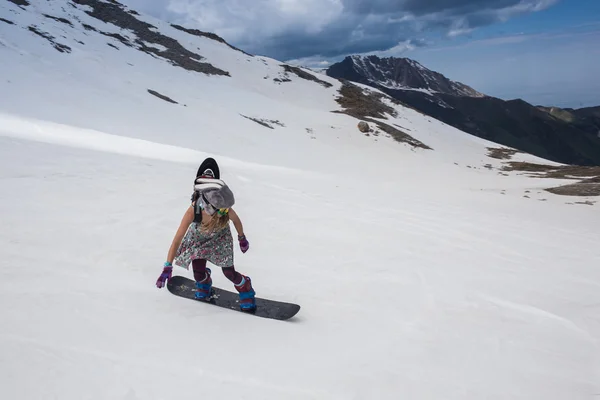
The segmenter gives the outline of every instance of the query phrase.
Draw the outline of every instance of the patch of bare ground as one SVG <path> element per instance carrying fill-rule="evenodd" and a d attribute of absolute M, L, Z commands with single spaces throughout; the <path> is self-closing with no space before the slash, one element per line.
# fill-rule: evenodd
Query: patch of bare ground
<path fill-rule="evenodd" d="M 505 160 L 509 160 L 516 154 L 521 152 L 515 149 L 505 148 L 493 148 L 489 147 L 487 148 L 488 152 L 488 157 L 496 159 Z"/>
<path fill-rule="evenodd" d="M 555 170 L 558 167 L 548 165 L 531 163 L 525 162 L 509 162 L 501 169 L 504 171 L 516 171 L 538 173 L 544 173 Z"/>
<path fill-rule="evenodd" d="M 508 162 L 502 169 L 505 171 L 517 171 L 538 173 L 538 177 L 558 179 L 567 179 L 596 178 L 600 177 L 600 167 L 580 166 L 571 165 L 561 166 L 557 166 L 524 162 Z"/>
<path fill-rule="evenodd" d="M 363 89 L 346 81 L 342 81 L 342 86 L 339 91 L 340 96 L 335 100 L 346 110 L 342 111 L 332 111 L 335 113 L 344 113 L 359 119 L 370 117 L 385 119 L 387 114 L 395 117 L 397 114 L 394 108 L 385 104 L 380 100 L 384 95 L 373 92 L 365 93 Z"/>
<path fill-rule="evenodd" d="M 339 91 L 340 96 L 335 100 L 345 109 L 342 111 L 332 111 L 335 113 L 341 113 L 346 114 L 358 119 L 374 124 L 382 131 L 386 132 L 395 140 L 402 143 L 406 143 L 416 148 L 431 150 L 433 149 L 404 132 L 388 124 L 372 119 L 374 118 L 387 119 L 386 115 L 397 116 L 396 110 L 382 101 L 383 94 L 370 91 L 366 93 L 363 89 L 342 79 L 342 86 Z"/>
<path fill-rule="evenodd" d="M 577 183 L 546 189 L 548 192 L 559 195 L 578 196 L 600 196 L 600 183 L 589 183 L 584 180 Z"/>
<path fill-rule="evenodd" d="M 411 136 L 404 132 L 385 123 L 381 122 L 368 118 L 363 118 L 367 121 L 377 125 L 380 129 L 388 134 L 398 142 L 407 143 L 415 147 L 429 150 L 433 150 L 430 147 L 419 141 L 415 139 Z"/>
<path fill-rule="evenodd" d="M 544 189 L 549 192 L 558 195 L 575 196 L 600 196 L 600 167 L 576 166 L 569 165 L 565 166 L 555 166 L 522 162 L 510 162 L 502 169 L 506 171 L 516 171 L 531 172 L 533 177 L 556 179 L 566 179 L 579 180 L 578 182 L 552 188 Z"/>
<path fill-rule="evenodd" d="M 313 75 L 305 71 L 298 67 L 292 66 L 286 64 L 282 64 L 283 69 L 288 73 L 292 73 L 303 79 L 315 82 L 327 88 L 334 86 L 330 83 L 319 79 Z"/>
<path fill-rule="evenodd" d="M 565 166 L 558 170 L 547 172 L 547 178 L 569 179 L 578 179 L 582 177 L 590 178 L 591 180 L 595 180 L 596 183 L 600 183 L 600 167 L 571 166 Z"/>

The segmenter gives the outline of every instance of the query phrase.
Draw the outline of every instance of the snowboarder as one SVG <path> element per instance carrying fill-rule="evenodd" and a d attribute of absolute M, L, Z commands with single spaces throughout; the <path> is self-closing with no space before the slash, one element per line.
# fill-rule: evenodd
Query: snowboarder
<path fill-rule="evenodd" d="M 233 284 L 239 294 L 241 310 L 248 311 L 255 309 L 255 294 L 249 277 L 241 274 L 235 270 L 234 261 L 233 239 L 229 224 L 230 220 L 236 229 L 241 252 L 245 253 L 249 248 L 249 243 L 245 236 L 242 223 L 237 213 L 231 208 L 235 202 L 233 194 L 229 188 L 222 180 L 215 178 L 214 172 L 210 169 L 205 169 L 196 180 L 190 206 L 186 211 L 172 242 L 163 270 L 156 283 L 158 288 L 162 288 L 171 277 L 172 273 L 172 262 L 187 269 L 191 261 L 197 291 L 194 296 L 200 300 L 209 299 L 211 295 L 212 281 L 210 268 L 207 268 L 207 261 L 221 268 L 223 273 Z"/>

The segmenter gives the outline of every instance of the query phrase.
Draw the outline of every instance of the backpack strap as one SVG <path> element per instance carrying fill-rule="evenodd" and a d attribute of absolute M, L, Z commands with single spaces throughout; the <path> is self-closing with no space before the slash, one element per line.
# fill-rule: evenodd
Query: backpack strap
<path fill-rule="evenodd" d="M 192 200 L 192 204 L 191 204 L 194 210 L 194 218 L 193 222 L 200 223 L 202 222 L 202 204 L 200 200 L 200 196 L 199 192 L 194 192 L 191 199 Z"/>

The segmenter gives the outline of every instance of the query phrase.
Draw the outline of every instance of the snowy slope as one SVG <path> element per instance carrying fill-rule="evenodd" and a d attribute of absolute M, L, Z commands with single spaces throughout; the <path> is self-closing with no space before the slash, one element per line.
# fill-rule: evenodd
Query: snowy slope
<path fill-rule="evenodd" d="M 244 221 L 252 248 L 246 255 L 236 251 L 237 269 L 252 275 L 258 295 L 298 302 L 303 308 L 294 322 L 286 323 L 263 320 L 184 301 L 157 290 L 153 285 L 186 202 L 195 165 L 155 160 L 140 146 L 140 158 L 8 138 L 1 138 L 2 184 L 0 212 L 3 218 L 1 299 L 3 327 L 1 337 L 3 391 L 8 398 L 36 399 L 125 398 L 164 399 L 205 393 L 213 398 L 280 399 L 383 398 L 505 398 L 586 399 L 597 392 L 600 321 L 598 314 L 598 215 L 587 208 L 501 198 L 495 193 L 471 193 L 457 189 L 439 193 L 406 185 L 371 183 L 369 190 L 357 191 L 356 178 L 341 175 L 317 178 L 290 171 L 259 169 L 242 163 L 226 166 L 225 177 L 240 198 L 237 208 Z M 225 278 L 215 273 L 215 284 L 227 286 Z M 175 273 L 190 276 L 190 272 L 180 269 Z"/>
<path fill-rule="evenodd" d="M 183 69 L 76 24 L 84 23 L 104 32 L 125 33 L 62 1 L 38 1 L 22 8 L 8 1 L 0 3 L 0 24 L 0 209 L 1 274 L 0 287 L 0 386 L 5 399 L 168 399 L 190 397 L 218 399 L 591 399 L 600 392 L 600 281 L 599 222 L 597 207 L 565 204 L 573 201 L 540 190 L 559 182 L 516 175 L 504 176 L 482 166 L 501 163 L 486 156 L 489 144 L 405 107 L 393 105 L 399 115 L 387 120 L 434 150 L 419 149 L 384 136 L 365 136 L 356 129 L 357 119 L 334 112 L 340 82 L 319 75 L 331 88 L 286 72 L 278 61 L 244 54 L 210 38 L 193 36 L 146 16 L 139 16 L 231 76 L 208 75 Z M 252 277 L 258 295 L 302 304 L 298 317 L 288 322 L 264 320 L 179 299 L 154 286 L 175 230 L 188 204 L 192 178 L 199 163 L 208 155 L 216 156 L 232 189 L 252 248 L 245 255 L 236 249 L 236 268 Z M 26 29 L 33 24 L 73 50 L 69 53 L 58 52 L 49 41 Z M 282 121 L 271 130 L 239 115 Z M 171 104 L 147 93 L 150 88 L 179 102 Z M 226 287 L 230 283 L 216 270 L 214 284 Z M 43 13 L 71 20 L 74 26 L 44 17 Z M 191 272 L 177 268 L 174 273 L 191 277 Z"/>
<path fill-rule="evenodd" d="M 0 107 L 3 112 L 101 131 L 107 133 L 198 149 L 215 154 L 229 154 L 249 161 L 266 162 L 260 149 L 271 148 L 269 158 L 278 164 L 307 167 L 306 155 L 311 154 L 311 166 L 317 170 L 334 165 L 345 171 L 355 164 L 356 157 L 367 153 L 380 158 L 383 152 L 393 159 L 414 157 L 411 147 L 381 137 L 366 137 L 356 129 L 357 119 L 331 112 L 341 108 L 335 100 L 339 95 L 340 81 L 319 74 L 317 78 L 332 85 L 327 87 L 285 71 L 280 62 L 262 57 L 252 57 L 214 40 L 189 34 L 150 17 L 139 17 L 155 26 L 157 30 L 177 40 L 183 47 L 204 57 L 215 67 L 227 71 L 231 76 L 207 75 L 175 67 L 165 60 L 124 45 L 118 40 L 100 33 L 119 34 L 134 43 L 137 35 L 85 14 L 90 7 L 63 1 L 37 1 L 21 8 L 10 2 L 0 3 L 0 11 L 12 24 L 0 23 L 0 50 L 3 61 L 0 65 L 0 73 L 7 78 L 0 81 Z M 472 162 L 481 166 L 494 161 L 486 157 L 486 147 L 495 145 L 472 137 L 443 124 L 433 130 L 447 132 L 453 139 L 427 143 L 439 135 L 430 129 L 431 119 L 404 107 L 398 107 L 399 117 L 388 120 L 410 130 L 409 134 L 434 148 L 435 152 L 425 152 L 429 160 L 452 164 L 474 155 Z M 71 53 L 60 53 L 49 41 L 30 31 L 29 26 L 52 36 L 56 42 L 71 49 Z M 284 126 L 273 124 L 274 129 L 268 129 L 242 116 L 281 122 Z M 180 103 L 170 104 L 149 94 L 149 88 Z M 464 145 L 479 148 L 477 152 L 451 151 Z M 330 161 L 332 149 L 337 151 L 335 163 Z M 65 19 L 70 25 L 45 16 Z"/>

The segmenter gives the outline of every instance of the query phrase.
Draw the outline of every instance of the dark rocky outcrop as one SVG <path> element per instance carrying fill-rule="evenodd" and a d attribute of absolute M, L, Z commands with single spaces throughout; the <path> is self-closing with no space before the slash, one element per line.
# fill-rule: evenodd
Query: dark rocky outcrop
<path fill-rule="evenodd" d="M 226 45 L 232 49 L 241 52 L 247 56 L 254 57 L 254 56 L 238 48 L 233 46 L 228 43 L 222 38 L 214 33 L 201 31 L 196 29 L 189 29 L 182 26 L 175 24 L 170 25 L 176 29 L 198 37 L 205 37 L 217 41 Z"/>
<path fill-rule="evenodd" d="M 334 77 L 343 78 L 351 81 L 369 85 L 374 82 L 381 86 L 393 89 L 408 88 L 462 96 L 481 97 L 485 96 L 470 87 L 459 82 L 452 81 L 441 74 L 426 68 L 416 61 L 406 58 L 380 58 L 376 56 L 351 56 L 338 63 L 334 64 L 327 69 L 327 74 Z"/>
<path fill-rule="evenodd" d="M 6 0 L 13 3 L 19 6 L 28 6 L 31 4 L 26 0 Z"/>
<path fill-rule="evenodd" d="M 163 100 L 173 104 L 179 104 L 178 102 L 158 92 L 151 89 L 147 89 L 148 93 L 149 93 Z"/>
<path fill-rule="evenodd" d="M 274 129 L 273 125 L 277 125 L 285 128 L 285 124 L 284 124 L 278 120 L 272 120 L 261 118 L 257 118 L 251 117 L 241 114 L 240 113 L 241 116 L 254 122 L 258 123 L 258 124 L 270 129 Z"/>
<path fill-rule="evenodd" d="M 47 14 L 43 14 L 46 18 L 54 20 L 68 25 L 72 27 L 73 27 L 73 25 L 69 20 L 65 18 L 52 16 Z"/>
<path fill-rule="evenodd" d="M 287 73 L 292 73 L 303 79 L 311 81 L 316 82 L 327 88 L 334 86 L 330 83 L 319 79 L 310 73 L 304 71 L 300 68 L 293 66 L 288 65 L 284 64 L 280 66 L 282 66 Z"/>
<path fill-rule="evenodd" d="M 41 31 L 38 27 L 34 26 L 30 26 L 29 25 L 28 30 L 45 39 L 49 41 L 53 46 L 56 50 L 62 53 L 70 53 L 72 49 L 69 46 L 61 44 L 56 42 L 54 37 L 48 33 L 46 32 Z"/>
<path fill-rule="evenodd" d="M 136 18 L 136 14 L 129 13 L 126 7 L 116 1 L 104 2 L 97 0 L 72 0 L 73 3 L 90 7 L 91 11 L 86 8 L 85 12 L 90 16 L 105 22 L 133 32 L 137 37 L 132 41 L 126 40 L 121 42 L 126 45 L 167 60 L 174 65 L 188 70 L 211 75 L 231 76 L 228 72 L 215 67 L 209 63 L 203 62 L 204 58 L 200 55 L 186 49 L 176 40 L 161 33 L 152 25 Z M 149 46 L 153 44 L 165 49 Z M 96 30 L 88 25 L 88 29 Z"/>
<path fill-rule="evenodd" d="M 365 133 L 367 133 L 371 131 L 371 129 L 367 122 L 363 121 L 360 121 L 357 125 L 358 128 L 360 132 Z"/>
<path fill-rule="evenodd" d="M 89 31 L 98 32 L 98 30 L 94 27 L 88 24 L 83 23 L 82 25 L 84 28 L 85 29 Z"/>

